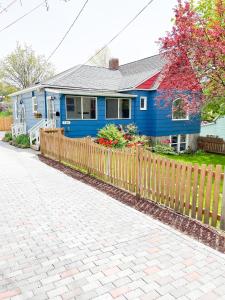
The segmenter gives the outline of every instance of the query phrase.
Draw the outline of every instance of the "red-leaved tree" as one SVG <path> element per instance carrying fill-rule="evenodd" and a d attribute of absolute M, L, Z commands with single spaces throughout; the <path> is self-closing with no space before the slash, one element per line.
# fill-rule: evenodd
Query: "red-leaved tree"
<path fill-rule="evenodd" d="M 224 0 L 215 0 L 214 13 L 213 17 L 207 16 L 207 19 L 197 10 L 195 10 L 193 5 L 187 0 L 179 0 L 175 11 L 174 25 L 171 31 L 165 37 L 160 39 L 161 47 L 161 51 L 165 57 L 166 61 L 166 65 L 161 78 L 163 79 L 160 85 L 161 96 L 164 100 L 164 105 L 170 104 L 172 100 L 178 97 L 184 99 L 184 108 L 190 114 L 198 112 L 202 104 L 206 101 L 209 96 L 211 99 L 225 96 L 225 29 L 224 25 L 225 15 L 225 11 Z M 215 19 L 215 13 L 217 16 Z"/>

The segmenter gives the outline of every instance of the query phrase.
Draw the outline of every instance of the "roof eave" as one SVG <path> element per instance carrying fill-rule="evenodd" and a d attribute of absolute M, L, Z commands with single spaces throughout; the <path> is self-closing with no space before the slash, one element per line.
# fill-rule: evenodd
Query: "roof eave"
<path fill-rule="evenodd" d="M 88 89 L 90 90 L 80 89 L 67 89 L 57 88 L 59 89 L 53 88 L 46 88 L 46 89 L 47 92 L 51 92 L 59 94 L 71 95 L 92 96 L 97 96 L 112 97 L 131 98 L 136 98 L 137 96 L 138 95 L 126 94 L 121 94 L 117 91 L 108 91 L 94 90 Z"/>
<path fill-rule="evenodd" d="M 11 97 L 17 96 L 28 92 L 29 92 L 40 89 L 41 88 L 45 88 L 45 85 L 39 84 L 38 85 L 23 89 L 8 95 Z"/>

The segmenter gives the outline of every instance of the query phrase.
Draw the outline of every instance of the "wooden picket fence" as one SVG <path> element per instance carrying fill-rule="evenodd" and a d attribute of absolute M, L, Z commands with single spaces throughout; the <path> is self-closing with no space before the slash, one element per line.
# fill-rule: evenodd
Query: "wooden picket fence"
<path fill-rule="evenodd" d="M 63 130 L 59 129 L 46 130 L 41 129 L 41 151 L 44 156 L 63 162 L 97 177 L 113 185 L 135 194 L 141 197 L 155 201 L 172 209 L 181 214 L 191 217 L 211 226 L 216 227 L 220 226 L 221 229 L 225 230 L 225 192 L 224 175 L 221 164 L 216 167 L 196 164 L 194 165 L 182 163 L 164 158 L 140 147 L 133 149 L 117 150 L 106 148 L 95 143 L 88 138 L 80 139 L 76 139 L 68 138 L 63 135 Z"/>
<path fill-rule="evenodd" d="M 11 126 L 13 121 L 12 116 L 7 116 L 9 117 L 0 117 L 0 131 L 9 131 L 11 130 Z"/>
<path fill-rule="evenodd" d="M 198 148 L 205 151 L 206 152 L 216 153 L 221 154 L 225 154 L 225 142 L 223 139 L 214 137 L 199 137 L 198 140 Z"/>

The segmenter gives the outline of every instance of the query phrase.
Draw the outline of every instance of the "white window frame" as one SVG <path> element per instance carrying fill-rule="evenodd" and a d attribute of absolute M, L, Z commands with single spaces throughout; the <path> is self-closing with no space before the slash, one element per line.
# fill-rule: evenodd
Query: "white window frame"
<path fill-rule="evenodd" d="M 18 118 L 18 103 L 19 99 L 18 96 L 17 96 L 14 103 L 15 119 L 17 120 Z"/>
<path fill-rule="evenodd" d="M 38 97 L 34 96 L 32 98 L 32 108 L 33 114 L 38 113 L 38 105 L 37 98 Z M 36 105 L 36 109 L 35 111 L 35 107 Z"/>
<path fill-rule="evenodd" d="M 69 120 L 84 121 L 82 120 L 87 121 L 93 121 L 98 119 L 98 101 L 97 97 L 87 96 L 71 95 L 66 95 L 65 98 L 65 106 L 66 116 L 66 120 Z M 80 97 L 81 99 L 81 117 L 80 119 L 74 118 L 68 118 L 67 115 L 67 97 L 71 98 Z M 91 98 L 95 99 L 95 107 L 96 111 L 95 118 L 93 119 L 84 119 L 83 116 L 83 98 Z"/>
<path fill-rule="evenodd" d="M 173 100 L 172 103 L 172 121 L 185 121 L 189 120 L 189 114 L 190 113 L 186 112 L 186 118 L 179 119 L 175 118 L 174 117 L 174 109 L 173 111 L 174 102 L 178 101 L 179 100 L 183 100 L 181 98 L 177 98 Z"/>
<path fill-rule="evenodd" d="M 140 110 L 143 110 L 141 111 L 146 110 L 147 110 L 147 97 L 145 96 L 141 96 L 140 99 Z M 142 100 L 144 100 L 144 105 L 142 108 Z"/>
<path fill-rule="evenodd" d="M 189 143 L 189 135 L 187 134 L 173 134 L 175 135 L 170 135 L 170 144 L 171 148 L 173 143 L 174 144 L 173 142 L 172 144 L 172 136 L 177 136 L 177 144 L 176 142 L 177 146 L 177 153 L 181 153 L 185 151 L 186 150 L 187 150 Z M 184 142 L 181 142 L 181 135 L 185 135 L 186 136 L 186 140 L 185 144 L 186 144 L 185 150 L 181 151 L 180 150 L 180 145 Z"/>
<path fill-rule="evenodd" d="M 117 98 L 111 97 L 113 98 L 108 97 L 106 98 L 105 99 L 105 119 L 108 120 L 127 120 L 131 119 L 131 99 L 129 98 Z M 107 99 L 115 99 L 115 102 L 117 99 L 117 115 L 118 117 L 116 118 L 107 118 L 107 113 L 106 108 L 107 110 L 107 104 L 106 106 Z M 129 118 L 119 118 L 119 107 L 120 100 L 124 100 L 122 99 L 129 100 Z"/>

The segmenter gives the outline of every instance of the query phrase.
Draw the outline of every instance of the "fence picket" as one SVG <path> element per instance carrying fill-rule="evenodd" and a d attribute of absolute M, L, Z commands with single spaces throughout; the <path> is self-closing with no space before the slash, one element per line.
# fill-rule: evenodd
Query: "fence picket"
<path fill-rule="evenodd" d="M 141 148 L 122 150 L 105 148 L 99 145 L 94 143 L 88 138 L 82 139 L 74 139 L 68 138 L 62 135 L 62 130 L 58 129 L 42 129 L 40 134 L 41 140 L 41 153 L 46 156 L 72 165 L 96 176 L 107 182 L 136 194 L 138 196 L 144 197 L 169 207 L 180 213 L 191 217 L 216 227 L 220 216 L 218 210 L 220 206 L 220 202 L 222 197 L 221 229 L 225 230 L 225 187 L 223 187 L 223 197 L 221 193 L 221 187 L 224 186 L 225 177 L 222 173 L 222 168 L 219 164 L 214 172 L 212 165 L 208 166 L 195 164 L 194 166 L 181 163 L 163 158 Z"/>
<path fill-rule="evenodd" d="M 220 189 L 221 175 L 222 169 L 221 165 L 217 165 L 216 168 L 215 172 L 214 187 L 213 207 L 212 216 L 211 225 L 215 227 L 216 227 L 217 223 L 218 215 L 218 209 L 219 203 Z"/>
<path fill-rule="evenodd" d="M 195 164 L 194 166 L 193 181 L 192 198 L 192 202 L 191 217 L 195 219 L 196 217 L 197 198 L 198 188 L 198 168 L 199 170 L 198 164 Z"/>
<path fill-rule="evenodd" d="M 185 203 L 185 214 L 189 216 L 190 210 L 191 194 L 191 181 L 192 171 L 192 167 L 189 163 L 189 165 L 187 165 L 187 169 L 186 182 Z"/>
<path fill-rule="evenodd" d="M 11 130 L 11 126 L 13 122 L 13 120 L 12 116 L 7 116 L 9 117 L 0 117 L 0 131 L 9 131 Z"/>
<path fill-rule="evenodd" d="M 211 199 L 212 187 L 213 172 L 212 165 L 209 165 L 208 168 L 207 177 L 206 194 L 205 203 L 204 218 L 204 222 L 205 224 L 209 224 L 210 210 Z"/>
<path fill-rule="evenodd" d="M 198 220 L 202 220 L 203 207 L 204 195 L 205 180 L 206 166 L 207 165 L 203 164 L 201 170 L 200 177 L 200 181 L 198 195 L 198 203 L 197 218 Z"/>
<path fill-rule="evenodd" d="M 180 202 L 179 204 L 180 196 L 180 176 L 181 166 L 182 165 L 178 164 L 176 166 L 176 179 L 175 192 L 176 190 L 175 195 L 175 211 L 178 211 L 179 209 Z"/>

